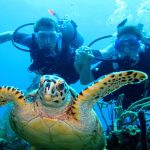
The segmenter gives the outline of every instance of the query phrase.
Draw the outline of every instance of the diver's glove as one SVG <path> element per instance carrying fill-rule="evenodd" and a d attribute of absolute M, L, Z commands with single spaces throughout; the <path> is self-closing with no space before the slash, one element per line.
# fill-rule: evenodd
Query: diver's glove
<path fill-rule="evenodd" d="M 76 51 L 75 60 L 74 65 L 77 72 L 80 73 L 82 68 L 86 66 L 90 66 L 92 63 L 94 56 L 90 47 L 84 46 L 79 47 Z"/>

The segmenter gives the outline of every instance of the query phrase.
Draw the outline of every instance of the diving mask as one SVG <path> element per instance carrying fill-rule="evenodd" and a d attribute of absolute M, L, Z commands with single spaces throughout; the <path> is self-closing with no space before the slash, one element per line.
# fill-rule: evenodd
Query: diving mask
<path fill-rule="evenodd" d="M 117 51 L 122 52 L 127 48 L 131 50 L 132 51 L 134 51 L 135 49 L 135 51 L 139 49 L 140 45 L 140 40 L 139 39 L 135 39 L 131 38 L 131 39 L 122 40 L 118 39 L 116 40 L 115 45 L 116 46 L 114 46 Z"/>
<path fill-rule="evenodd" d="M 57 43 L 58 37 L 58 33 L 55 31 L 40 31 L 36 33 L 35 32 L 35 36 L 38 40 L 39 41 L 43 41 L 44 43 L 44 41 L 48 43 Z"/>
<path fill-rule="evenodd" d="M 139 39 L 135 38 L 130 38 L 126 39 L 121 39 L 123 40 L 118 39 L 116 40 L 115 45 L 115 49 L 117 50 L 118 56 L 118 57 L 122 63 L 127 65 L 128 64 L 133 65 L 137 64 L 137 63 L 139 60 L 139 55 L 141 47 L 140 44 L 141 46 L 141 41 Z"/>

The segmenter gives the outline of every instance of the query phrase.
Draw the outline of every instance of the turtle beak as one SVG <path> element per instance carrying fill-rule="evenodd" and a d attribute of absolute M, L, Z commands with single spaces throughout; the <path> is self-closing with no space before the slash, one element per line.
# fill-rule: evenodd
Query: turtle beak
<path fill-rule="evenodd" d="M 51 89 L 50 91 L 51 87 L 50 89 L 51 83 L 49 82 L 47 82 L 45 86 L 45 94 L 49 94 L 47 95 L 51 94 Z"/>
<path fill-rule="evenodd" d="M 51 96 L 53 97 L 56 96 L 56 88 L 54 83 L 52 82 L 45 82 L 44 89 L 44 95 Z"/>

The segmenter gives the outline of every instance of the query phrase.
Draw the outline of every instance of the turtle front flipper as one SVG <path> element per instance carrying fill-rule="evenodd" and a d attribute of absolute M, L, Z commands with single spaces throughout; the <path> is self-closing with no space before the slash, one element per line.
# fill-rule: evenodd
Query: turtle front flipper
<path fill-rule="evenodd" d="M 22 106 L 24 106 L 26 104 L 25 99 L 25 98 L 22 92 L 17 89 L 13 87 L 6 86 L 2 86 L 1 88 L 0 86 L 0 105 L 3 105 L 12 101 L 17 105 Z"/>
<path fill-rule="evenodd" d="M 85 114 L 82 114 L 83 110 L 85 110 L 84 108 L 91 110 L 93 106 L 98 100 L 99 99 L 104 97 L 120 88 L 125 85 L 130 84 L 134 84 L 139 83 L 147 79 L 148 78 L 147 74 L 146 74 L 143 72 L 132 70 L 128 70 L 130 71 L 115 72 L 108 75 L 104 76 L 92 85 L 81 92 L 79 94 L 76 98 L 72 107 L 72 111 L 76 118 L 79 118 L 79 116 L 83 116 Z"/>

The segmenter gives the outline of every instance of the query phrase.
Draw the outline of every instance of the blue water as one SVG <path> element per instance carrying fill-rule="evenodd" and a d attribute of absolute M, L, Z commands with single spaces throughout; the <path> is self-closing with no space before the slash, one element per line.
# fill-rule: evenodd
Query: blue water
<path fill-rule="evenodd" d="M 116 27 L 119 22 L 123 20 L 126 16 L 130 16 L 137 19 L 137 10 L 143 0 L 125 0 L 121 3 L 126 3 L 128 7 L 122 8 L 125 10 L 117 10 L 119 11 L 115 17 L 114 13 L 117 8 L 116 0 L 104 0 L 106 1 L 96 0 L 89 1 L 85 0 L 80 1 L 78 0 L 1 0 L 0 3 L 1 8 L 0 11 L 1 20 L 0 27 L 0 32 L 6 32 L 4 31 L 15 30 L 19 26 L 23 24 L 28 23 L 34 22 L 40 18 L 49 16 L 48 11 L 49 8 L 54 10 L 61 17 L 67 15 L 76 22 L 78 26 L 78 30 L 82 33 L 83 37 L 85 37 L 85 41 L 84 45 L 86 45 L 96 38 L 114 33 L 116 31 Z M 19 88 L 25 90 L 30 84 L 34 75 L 33 73 L 27 71 L 27 69 L 30 63 L 30 58 L 29 53 L 23 52 L 18 50 L 13 46 L 11 42 L 7 42 L 0 45 L 0 85 L 11 85 Z M 111 40 L 105 40 L 96 44 L 94 48 L 100 49 L 105 47 Z M 85 88 L 78 83 L 72 86 L 78 91 Z M 0 109 L 1 115 L 4 108 Z M 109 19 L 112 15 L 112 20 Z"/>

